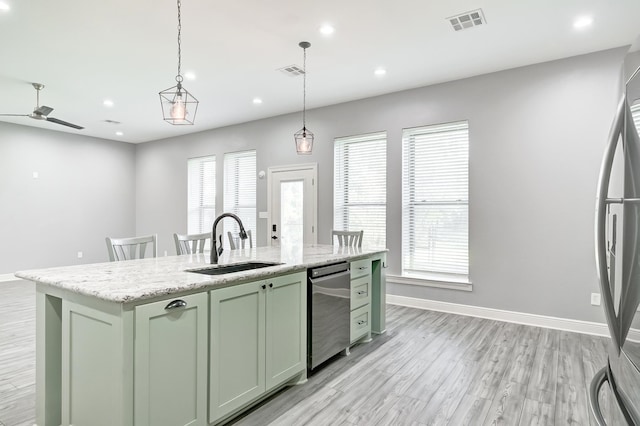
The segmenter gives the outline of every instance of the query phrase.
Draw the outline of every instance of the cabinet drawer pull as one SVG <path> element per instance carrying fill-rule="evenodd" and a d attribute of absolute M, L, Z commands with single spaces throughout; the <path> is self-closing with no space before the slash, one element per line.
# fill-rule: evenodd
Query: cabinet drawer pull
<path fill-rule="evenodd" d="M 361 290 L 356 292 L 358 293 L 356 294 L 361 295 L 366 295 L 367 293 L 367 291 Z"/>
<path fill-rule="evenodd" d="M 168 310 L 178 308 L 182 308 L 187 306 L 187 302 L 183 301 L 185 300 L 178 299 L 169 303 L 165 308 L 165 310 Z"/>
<path fill-rule="evenodd" d="M 357 268 L 360 270 L 363 270 L 368 268 L 366 266 L 362 266 Z"/>
<path fill-rule="evenodd" d="M 357 323 L 357 325 L 360 325 L 358 326 L 366 324 L 366 321 L 362 320 L 359 320 Z"/>

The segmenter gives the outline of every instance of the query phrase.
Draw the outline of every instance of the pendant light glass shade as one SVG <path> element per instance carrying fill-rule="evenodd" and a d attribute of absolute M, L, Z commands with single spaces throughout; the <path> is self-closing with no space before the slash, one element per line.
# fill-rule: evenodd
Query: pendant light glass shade
<path fill-rule="evenodd" d="M 176 85 L 159 93 L 163 115 L 163 119 L 173 125 L 193 125 L 195 120 L 196 115 L 199 102 L 196 98 L 183 88 L 180 82 Z"/>
<path fill-rule="evenodd" d="M 178 36 L 177 40 L 178 48 L 178 65 L 177 74 L 175 78 L 177 85 L 162 91 L 159 93 L 164 120 L 173 125 L 193 125 L 194 123 L 199 102 L 196 98 L 187 91 L 182 85 L 183 78 L 181 74 L 181 0 L 177 0 L 178 18 Z"/>
<path fill-rule="evenodd" d="M 303 128 L 294 134 L 296 146 L 296 153 L 302 155 L 307 155 L 312 153 L 313 148 L 314 134 L 306 128 L 306 49 L 311 46 L 309 42 L 304 41 L 299 43 L 299 46 L 304 50 L 303 65 Z"/>
<path fill-rule="evenodd" d="M 294 134 L 296 144 L 296 148 L 297 154 L 311 154 L 313 147 L 314 136 L 312 132 L 303 127 L 303 128 Z"/>

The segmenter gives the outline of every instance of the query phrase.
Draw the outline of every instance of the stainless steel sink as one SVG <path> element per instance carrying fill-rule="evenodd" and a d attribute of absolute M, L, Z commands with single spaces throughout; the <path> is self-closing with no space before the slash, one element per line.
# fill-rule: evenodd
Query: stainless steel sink
<path fill-rule="evenodd" d="M 228 265 L 222 265 L 214 266 L 207 268 L 188 270 L 185 272 L 190 272 L 203 274 L 210 275 L 220 275 L 242 271 L 258 269 L 272 266 L 281 265 L 281 263 L 267 262 L 249 262 L 245 263 L 236 264 Z"/>

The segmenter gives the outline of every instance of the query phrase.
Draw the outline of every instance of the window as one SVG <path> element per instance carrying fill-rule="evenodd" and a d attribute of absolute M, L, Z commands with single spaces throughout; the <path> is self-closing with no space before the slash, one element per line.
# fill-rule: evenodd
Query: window
<path fill-rule="evenodd" d="M 255 246 L 256 229 L 256 150 L 227 153 L 224 156 L 224 211 L 236 214 L 241 220 L 246 230 L 251 230 L 253 241 Z M 239 233 L 239 228 L 236 222 L 232 220 L 226 220 L 224 224 L 226 231 L 230 231 L 234 234 Z M 225 236 L 222 240 L 227 240 L 225 231 Z"/>
<path fill-rule="evenodd" d="M 337 138 L 334 145 L 334 230 L 354 231 L 363 230 L 363 243 L 382 247 L 386 247 L 386 132 L 349 137 Z"/>
<path fill-rule="evenodd" d="M 403 130 L 403 222 L 402 226 L 403 240 L 403 275 L 414 275 L 427 274 L 431 277 L 468 278 L 468 122 L 464 121 Z"/>
<path fill-rule="evenodd" d="M 216 216 L 216 208 L 215 204 L 216 194 L 216 160 L 215 156 L 209 156 L 205 157 L 193 158 L 188 160 L 188 234 L 201 233 L 210 231 L 214 220 Z"/>

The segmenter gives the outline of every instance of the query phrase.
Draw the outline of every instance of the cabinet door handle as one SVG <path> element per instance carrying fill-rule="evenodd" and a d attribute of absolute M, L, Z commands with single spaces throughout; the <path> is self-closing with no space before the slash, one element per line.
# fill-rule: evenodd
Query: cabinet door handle
<path fill-rule="evenodd" d="M 273 288 L 273 283 L 269 283 L 269 287 L 272 288 Z"/>
<path fill-rule="evenodd" d="M 261 287 L 263 290 L 266 289 L 266 285 L 262 284 L 264 285 L 261 285 Z"/>
<path fill-rule="evenodd" d="M 183 301 L 185 300 L 178 299 L 169 303 L 165 308 L 165 310 L 169 310 L 178 308 L 182 308 L 187 306 L 187 302 Z"/>

